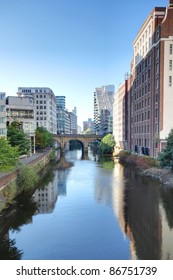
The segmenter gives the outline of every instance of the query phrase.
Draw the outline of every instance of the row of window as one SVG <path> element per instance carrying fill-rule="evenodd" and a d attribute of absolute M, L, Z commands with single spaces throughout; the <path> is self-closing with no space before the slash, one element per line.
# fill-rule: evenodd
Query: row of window
<path fill-rule="evenodd" d="M 150 125 L 147 125 L 143 126 L 139 126 L 138 128 L 138 126 L 134 128 L 134 132 L 135 134 L 142 133 L 150 133 Z"/>
<path fill-rule="evenodd" d="M 37 111 L 39 109 L 46 109 L 48 107 L 44 106 L 40 105 L 42 106 L 36 106 Z"/>
<path fill-rule="evenodd" d="M 37 99 L 36 104 L 46 104 L 46 100 L 42 101 L 43 100 L 38 101 Z"/>
<path fill-rule="evenodd" d="M 44 117 L 40 116 L 41 117 L 37 117 L 37 120 L 46 120 L 48 118 Z"/>
<path fill-rule="evenodd" d="M 137 77 L 143 70 L 144 72 L 145 68 L 149 67 L 147 66 L 151 64 L 151 57 L 149 54 L 148 58 L 147 58 L 144 60 L 143 61 L 137 68 Z"/>
<path fill-rule="evenodd" d="M 150 111 L 146 111 L 148 112 L 143 113 L 145 112 L 141 113 L 143 114 L 135 115 L 134 118 L 135 122 L 137 122 L 144 121 L 148 119 L 149 121 L 150 117 Z"/>
<path fill-rule="evenodd" d="M 46 95 L 36 95 L 36 98 L 46 98 Z"/>
<path fill-rule="evenodd" d="M 145 95 L 143 94 L 145 94 L 149 93 L 151 88 L 150 83 L 148 85 L 144 85 L 146 86 L 141 88 L 143 89 L 139 89 L 139 91 L 135 91 L 134 96 L 134 100 L 136 100 L 141 97 Z"/>
<path fill-rule="evenodd" d="M 144 121 L 148 119 L 149 121 L 150 117 L 150 111 L 145 111 L 147 112 L 144 112 L 138 115 L 135 115 L 134 118 L 135 122 L 137 122 Z M 155 111 L 155 118 L 158 118 L 158 108 L 156 108 Z"/>
<path fill-rule="evenodd" d="M 144 101 L 143 99 L 142 102 L 140 102 L 136 104 L 135 103 L 134 110 L 135 111 L 137 111 L 145 107 L 150 106 L 150 98 L 149 96 L 147 100 L 147 97 Z"/>

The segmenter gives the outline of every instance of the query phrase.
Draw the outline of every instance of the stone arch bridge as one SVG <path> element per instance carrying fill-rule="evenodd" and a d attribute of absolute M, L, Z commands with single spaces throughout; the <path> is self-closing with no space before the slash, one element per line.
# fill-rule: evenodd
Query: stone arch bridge
<path fill-rule="evenodd" d="M 97 140 L 97 141 L 101 141 L 101 140 L 103 137 L 104 136 L 94 135 L 74 134 L 62 134 L 58 135 L 54 134 L 54 139 L 60 146 L 61 152 L 63 153 L 65 149 L 65 145 L 71 140 L 75 140 L 79 142 L 80 142 L 82 149 L 82 153 L 88 152 L 88 148 L 90 143 Z"/>

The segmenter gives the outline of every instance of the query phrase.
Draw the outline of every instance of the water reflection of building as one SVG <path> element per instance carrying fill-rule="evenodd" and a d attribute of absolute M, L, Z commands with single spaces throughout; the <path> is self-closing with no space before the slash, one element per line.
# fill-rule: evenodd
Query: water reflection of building
<path fill-rule="evenodd" d="M 130 245 L 131 259 L 161 259 L 162 243 L 163 243 L 162 218 L 159 205 L 160 195 L 160 190 L 158 185 L 147 178 L 144 178 L 136 175 L 134 169 L 126 168 L 117 163 L 111 171 L 110 181 L 107 181 L 107 175 L 104 183 L 104 167 L 101 172 L 102 176 L 98 179 L 95 191 L 96 200 L 106 204 L 111 204 L 115 214 L 119 221 L 119 224 L 124 235 L 129 237 Z"/>
<path fill-rule="evenodd" d="M 132 184 L 128 185 L 128 181 L 125 186 L 124 199 L 124 216 L 125 226 L 124 230 L 129 236 L 133 236 L 133 239 L 130 240 L 134 242 L 133 248 L 136 251 L 132 254 L 136 256 L 137 259 L 161 259 L 162 233 L 162 222 L 160 213 L 159 208 L 159 190 L 158 185 L 156 185 L 150 180 L 145 179 L 141 177 L 137 176 L 133 182 L 131 177 L 131 183 Z"/>
<path fill-rule="evenodd" d="M 69 169 L 61 169 L 63 170 L 59 170 L 57 171 L 58 175 L 57 174 L 58 178 L 57 184 L 58 190 L 58 195 L 61 196 L 59 195 L 64 196 L 66 196 L 67 193 L 66 188 L 67 177 L 69 172 Z"/>
<path fill-rule="evenodd" d="M 161 197 L 162 199 L 160 205 L 160 212 L 162 216 L 162 259 L 168 259 L 173 260 L 173 202 L 172 204 L 173 198 L 173 189 L 171 188 L 166 187 L 161 189 Z"/>
<path fill-rule="evenodd" d="M 122 231 L 130 238 L 130 243 L 131 259 L 161 259 L 165 260 L 168 259 L 173 260 L 173 203 L 172 205 L 173 197 L 173 190 L 169 188 L 160 187 L 158 183 L 148 178 L 144 178 L 137 175 L 133 169 L 128 168 L 124 168 L 118 164 L 114 167 L 114 185 L 112 189 L 112 206 L 118 218 Z"/>
<path fill-rule="evenodd" d="M 37 214 L 38 213 L 50 213 L 53 211 L 58 195 L 58 190 L 57 186 L 58 182 L 58 176 L 56 171 L 54 174 L 54 177 L 52 181 L 48 183 L 49 184 L 42 189 L 37 189 L 34 194 L 34 201 L 37 202 L 38 208 Z"/>

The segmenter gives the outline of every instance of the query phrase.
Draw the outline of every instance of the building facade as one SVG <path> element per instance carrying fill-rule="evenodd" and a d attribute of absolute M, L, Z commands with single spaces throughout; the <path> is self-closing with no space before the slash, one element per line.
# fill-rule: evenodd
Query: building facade
<path fill-rule="evenodd" d="M 133 79 L 132 84 L 132 95 L 131 97 L 133 100 L 131 109 L 133 113 L 133 123 L 131 129 L 131 140 L 132 138 L 131 149 L 138 146 L 138 151 L 143 153 L 143 147 L 147 147 L 148 153 L 153 156 L 157 156 L 159 151 L 161 151 L 165 144 L 168 134 L 173 126 L 173 113 L 172 109 L 173 99 L 173 65 L 172 67 L 173 56 L 173 1 L 171 0 L 167 8 L 163 7 L 155 7 L 144 23 L 133 43 L 134 52 L 132 74 Z"/>
<path fill-rule="evenodd" d="M 94 93 L 94 129 L 97 135 L 105 135 L 109 133 L 112 133 L 112 125 L 113 107 L 114 88 L 114 85 L 106 85 L 108 86 L 103 86 L 100 88 L 96 88 L 95 92 Z"/>
<path fill-rule="evenodd" d="M 83 121 L 83 131 L 86 131 L 89 127 L 91 130 L 91 132 L 94 132 L 94 121 L 90 118 L 88 118 L 88 121 Z"/>
<path fill-rule="evenodd" d="M 5 137 L 7 136 L 6 121 L 6 94 L 4 92 L 0 92 L 0 137 Z"/>
<path fill-rule="evenodd" d="M 56 96 L 56 107 L 57 123 L 57 134 L 64 134 L 65 132 L 65 109 L 66 97 L 64 96 Z"/>
<path fill-rule="evenodd" d="M 131 73 L 127 81 L 127 96 L 126 100 L 127 104 L 127 109 L 125 118 L 127 123 L 126 137 L 127 139 L 127 149 L 140 153 L 157 157 L 158 152 L 162 150 L 166 143 L 166 138 L 173 127 L 173 112 L 172 108 L 173 100 L 173 0 L 169 0 L 169 3 L 167 7 L 155 7 L 151 12 L 140 29 L 133 43 L 134 54 L 131 65 Z M 123 124 L 117 120 L 117 126 L 121 126 L 122 131 Z M 114 115 L 118 118 L 115 111 Z M 123 103 L 120 107 L 123 108 Z"/>
<path fill-rule="evenodd" d="M 73 112 L 69 112 L 70 124 L 70 134 L 77 134 L 78 130 L 77 123 L 77 111 L 75 106 L 73 110 L 71 111 Z"/>
<path fill-rule="evenodd" d="M 56 111 L 56 100 L 55 96 L 53 92 L 50 88 L 42 87 L 19 87 L 18 90 L 17 95 L 20 96 L 30 96 L 34 98 L 35 113 L 36 127 L 44 127 L 50 132 L 54 134 L 57 134 L 57 130 Z"/>
<path fill-rule="evenodd" d="M 113 133 L 116 144 L 116 148 L 117 147 L 121 149 L 127 149 L 127 132 L 128 128 L 127 113 L 127 97 L 128 91 L 127 86 L 128 80 L 125 80 L 119 87 L 117 91 L 116 93 L 115 91 L 113 106 Z"/>
<path fill-rule="evenodd" d="M 7 128 L 13 121 L 20 123 L 20 126 L 23 131 L 31 140 L 32 145 L 33 147 L 33 151 L 35 154 L 35 132 L 36 126 L 34 108 L 34 101 L 32 97 L 26 96 L 18 97 L 12 96 L 8 96 L 6 99 L 6 114 Z"/>

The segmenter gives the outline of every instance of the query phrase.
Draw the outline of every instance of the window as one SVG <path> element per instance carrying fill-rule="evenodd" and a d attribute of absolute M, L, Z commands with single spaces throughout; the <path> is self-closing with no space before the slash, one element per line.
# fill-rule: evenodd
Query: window
<path fill-rule="evenodd" d="M 150 125 L 148 125 L 148 133 L 150 133 Z"/>
<path fill-rule="evenodd" d="M 156 87 L 157 89 L 159 85 L 159 81 L 157 77 L 156 79 Z"/>
<path fill-rule="evenodd" d="M 172 70 L 172 60 L 169 60 L 169 70 Z"/>
<path fill-rule="evenodd" d="M 169 86 L 172 86 L 172 76 L 169 76 Z"/>
<path fill-rule="evenodd" d="M 150 92 L 150 82 L 148 85 L 148 92 Z"/>
<path fill-rule="evenodd" d="M 148 106 L 150 106 L 150 97 L 148 97 Z"/>
<path fill-rule="evenodd" d="M 148 77 L 149 79 L 151 74 L 149 73 L 151 73 L 149 68 L 148 73 Z"/>
<path fill-rule="evenodd" d="M 159 117 L 158 116 L 158 109 L 156 107 L 155 114 L 155 118 Z"/>
<path fill-rule="evenodd" d="M 159 48 L 157 48 L 156 53 L 156 58 L 159 58 Z"/>
<path fill-rule="evenodd" d="M 156 72 L 158 75 L 159 71 L 159 64 L 157 62 L 156 67 Z"/>
<path fill-rule="evenodd" d="M 150 119 L 150 111 L 148 111 L 148 119 Z"/>
<path fill-rule="evenodd" d="M 172 51 L 173 47 L 173 44 L 170 44 L 170 54 L 172 54 L 173 52 L 172 53 L 173 49 Z"/>

